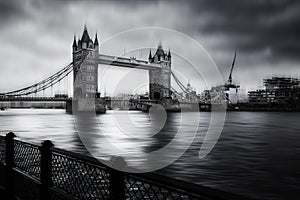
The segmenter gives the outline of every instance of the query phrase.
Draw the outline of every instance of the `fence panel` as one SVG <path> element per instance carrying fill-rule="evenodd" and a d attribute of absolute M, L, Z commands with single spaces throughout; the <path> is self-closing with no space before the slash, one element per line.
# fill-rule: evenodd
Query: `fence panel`
<path fill-rule="evenodd" d="M 40 177 L 40 154 L 39 147 L 36 145 L 30 144 L 22 141 L 16 140 L 15 141 L 15 160 L 16 168 L 27 174 L 32 176 L 37 179 L 41 178 Z"/>
<path fill-rule="evenodd" d="M 177 188 L 168 186 L 167 184 L 160 184 L 160 183 L 149 180 L 144 179 L 137 176 L 136 175 L 128 174 L 125 178 L 125 193 L 126 199 L 135 200 L 143 199 L 160 200 L 164 199 L 173 200 L 189 200 L 204 199 L 208 199 L 198 195 L 190 193 L 184 190 L 181 190 Z"/>
<path fill-rule="evenodd" d="M 63 190 L 66 192 L 71 194 L 82 200 L 87 199 L 109 199 L 109 172 L 107 168 L 95 165 L 91 163 L 81 160 L 72 157 L 58 152 L 53 152 L 53 159 L 52 164 L 53 170 L 52 172 L 53 176 L 52 178 L 54 186 Z"/>

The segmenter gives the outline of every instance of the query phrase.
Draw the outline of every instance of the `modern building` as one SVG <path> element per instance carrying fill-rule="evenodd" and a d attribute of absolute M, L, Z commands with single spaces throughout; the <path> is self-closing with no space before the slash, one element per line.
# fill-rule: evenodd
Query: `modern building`
<path fill-rule="evenodd" d="M 261 90 L 249 91 L 248 94 L 248 100 L 250 103 L 257 104 L 267 104 L 266 92 L 267 91 L 259 89 Z"/>
<path fill-rule="evenodd" d="M 296 107 L 300 105 L 300 80 L 296 78 L 284 77 L 271 77 L 273 78 L 263 80 L 264 85 L 264 89 L 253 91 L 248 92 L 249 103 L 256 104 L 278 105 L 290 107 Z"/>

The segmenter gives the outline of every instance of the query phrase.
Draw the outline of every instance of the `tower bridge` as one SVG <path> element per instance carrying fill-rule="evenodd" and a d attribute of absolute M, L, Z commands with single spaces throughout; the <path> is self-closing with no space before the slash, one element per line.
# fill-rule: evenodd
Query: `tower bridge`
<path fill-rule="evenodd" d="M 117 67 L 147 70 L 149 74 L 149 103 L 154 101 L 158 102 L 163 101 L 165 105 L 167 100 L 172 98 L 171 81 L 171 75 L 173 75 L 171 71 L 171 54 L 170 49 L 167 53 L 163 48 L 160 42 L 155 52 L 151 52 L 150 49 L 148 60 L 141 60 L 133 58 L 120 57 L 116 56 L 100 54 L 99 51 L 101 51 L 98 39 L 97 32 L 92 40 L 85 25 L 81 38 L 74 37 L 72 48 L 72 62 L 60 71 L 45 79 L 37 83 L 27 87 L 8 92 L 0 93 L 0 101 L 63 101 L 72 104 L 72 108 L 81 111 L 92 110 L 104 104 L 104 103 L 100 101 L 100 96 L 98 88 L 98 65 L 109 65 Z M 66 78 L 71 73 L 73 73 L 73 95 L 72 99 L 68 98 L 54 97 L 36 97 L 37 93 L 42 92 L 58 84 L 62 80 Z M 70 110 L 70 105 L 67 105 L 67 109 Z M 35 94 L 35 98 L 31 96 Z"/>
<path fill-rule="evenodd" d="M 159 100 L 167 98 L 171 98 L 171 92 L 170 88 L 171 82 L 171 55 L 170 50 L 167 54 L 163 49 L 160 43 L 153 57 L 150 50 L 148 61 L 133 59 L 135 58 L 127 58 L 107 55 L 99 54 L 99 44 L 97 34 L 97 32 L 93 41 L 89 35 L 86 27 L 85 26 L 81 39 L 76 40 L 75 35 L 74 38 L 72 47 L 73 51 L 73 63 L 81 63 L 73 65 L 73 75 L 74 79 L 73 86 L 73 103 L 76 102 L 76 109 L 81 110 L 85 110 L 94 109 L 94 98 L 98 91 L 98 64 L 113 65 L 111 66 L 141 69 L 149 71 L 149 96 L 151 100 Z"/>

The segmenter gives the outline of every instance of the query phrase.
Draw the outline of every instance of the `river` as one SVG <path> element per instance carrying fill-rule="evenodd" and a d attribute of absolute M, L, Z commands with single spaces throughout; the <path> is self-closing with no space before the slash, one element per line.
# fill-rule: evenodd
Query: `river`
<path fill-rule="evenodd" d="M 147 113 L 136 111 L 129 111 L 129 117 L 135 122 L 138 127 L 133 134 L 125 137 L 126 128 L 116 122 L 124 116 L 128 116 L 128 111 L 108 111 L 107 114 L 97 116 L 97 124 L 92 131 L 98 135 L 90 135 L 92 145 L 101 152 L 99 156 L 111 154 L 105 151 L 105 144 L 99 135 L 107 137 L 121 148 L 128 157 L 127 162 L 133 165 L 144 162 L 142 158 L 147 154 L 163 147 L 172 141 L 179 130 L 181 134 L 189 136 L 193 130 L 190 126 L 197 126 L 196 136 L 187 151 L 173 163 L 165 168 L 157 171 L 166 175 L 199 184 L 239 194 L 257 199 L 296 199 L 300 194 L 300 114 L 296 112 L 228 112 L 222 133 L 217 143 L 211 152 L 204 158 L 200 159 L 198 155 L 210 118 L 210 112 L 192 113 L 173 113 L 168 116 L 166 125 L 159 133 L 150 137 L 144 137 L 142 130 L 148 130 L 151 119 Z M 0 112 L 0 131 L 2 135 L 12 130 L 19 138 L 36 143 L 48 139 L 52 140 L 56 147 L 84 154 L 86 151 L 78 135 L 78 123 L 73 115 L 66 114 L 64 110 L 54 109 L 9 109 Z M 185 142 L 178 143 L 177 149 L 184 149 Z M 181 121 L 182 115 L 189 120 Z M 200 118 L 200 123 L 196 123 Z"/>

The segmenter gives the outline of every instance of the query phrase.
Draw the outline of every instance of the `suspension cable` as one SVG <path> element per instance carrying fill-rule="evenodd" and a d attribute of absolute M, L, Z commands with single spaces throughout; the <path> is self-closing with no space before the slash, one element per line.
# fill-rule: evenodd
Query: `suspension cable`
<path fill-rule="evenodd" d="M 188 93 L 188 90 L 184 85 L 177 77 L 171 70 L 171 73 L 175 81 L 180 88 L 184 93 Z"/>
<path fill-rule="evenodd" d="M 27 87 L 22 88 L 17 90 L 12 91 L 3 93 L 0 93 L 0 96 L 19 96 L 35 94 L 41 91 L 45 92 L 44 91 L 50 87 L 52 88 L 55 84 L 59 83 L 59 82 L 70 74 L 73 70 L 74 63 L 72 62 L 65 67 L 54 74 L 45 79 Z M 86 57 L 86 55 L 85 54 L 84 58 L 77 63 L 75 64 L 80 66 L 82 64 Z"/>

